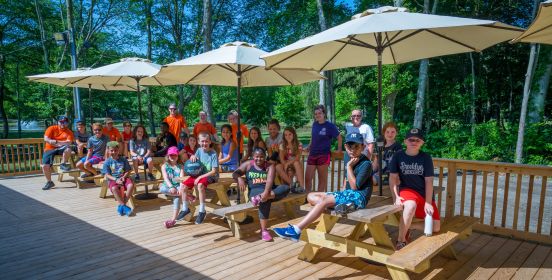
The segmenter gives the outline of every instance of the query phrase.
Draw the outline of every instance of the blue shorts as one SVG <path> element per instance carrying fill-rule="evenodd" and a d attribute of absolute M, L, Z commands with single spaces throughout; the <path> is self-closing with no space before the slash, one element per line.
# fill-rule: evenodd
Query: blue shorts
<path fill-rule="evenodd" d="M 366 197 L 363 192 L 349 189 L 345 189 L 347 190 L 332 192 L 328 192 L 325 194 L 332 195 L 333 195 L 335 200 L 336 205 L 341 204 L 355 203 L 356 208 L 361 209 L 366 207 L 367 201 Z"/>
<path fill-rule="evenodd" d="M 100 156 L 90 156 L 92 157 L 88 158 L 88 162 L 91 164 L 97 164 L 105 160 L 104 159 L 104 158 Z M 85 163 L 86 161 L 86 157 L 84 157 L 80 159 L 80 162 Z"/>

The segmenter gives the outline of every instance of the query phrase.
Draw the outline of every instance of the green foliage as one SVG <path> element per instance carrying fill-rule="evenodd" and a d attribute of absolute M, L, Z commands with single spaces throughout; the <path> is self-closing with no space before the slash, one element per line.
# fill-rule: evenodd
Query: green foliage
<path fill-rule="evenodd" d="M 282 87 L 277 90 L 275 97 L 276 104 L 274 108 L 276 117 L 279 121 L 284 123 L 288 126 L 293 126 L 291 127 L 298 128 L 304 126 L 308 122 L 308 118 L 305 116 L 309 116 L 311 114 L 305 114 L 306 110 L 304 103 L 301 96 L 301 87 L 297 86 L 291 86 L 289 87 Z"/>

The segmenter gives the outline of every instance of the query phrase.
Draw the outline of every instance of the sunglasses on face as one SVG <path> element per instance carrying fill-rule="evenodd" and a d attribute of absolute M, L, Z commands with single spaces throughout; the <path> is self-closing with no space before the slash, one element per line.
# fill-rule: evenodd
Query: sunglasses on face
<path fill-rule="evenodd" d="M 351 115 L 352 118 L 360 118 L 363 116 L 359 115 Z"/>
<path fill-rule="evenodd" d="M 413 143 L 417 143 L 422 141 L 422 140 L 414 138 L 411 138 L 407 139 L 408 142 Z"/>
<path fill-rule="evenodd" d="M 176 108 L 169 108 L 169 110 L 176 110 Z"/>
<path fill-rule="evenodd" d="M 102 130 L 100 129 L 93 129 L 94 132 L 99 132 Z"/>

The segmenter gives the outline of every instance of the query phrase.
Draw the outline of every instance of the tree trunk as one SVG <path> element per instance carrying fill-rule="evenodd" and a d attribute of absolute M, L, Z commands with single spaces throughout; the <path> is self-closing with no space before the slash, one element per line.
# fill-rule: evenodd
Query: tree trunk
<path fill-rule="evenodd" d="M 518 136 L 516 145 L 515 158 L 515 163 L 522 163 L 523 159 L 523 147 L 526 118 L 527 108 L 533 75 L 534 74 L 537 56 L 537 44 L 531 44 L 529 57 L 529 61 L 527 69 L 524 86 L 523 96 L 518 130 Z M 533 14 L 533 18 L 535 17 L 537 9 L 539 4 L 539 0 L 534 0 Z"/>
<path fill-rule="evenodd" d="M 204 52 L 210 51 L 212 48 L 212 27 L 211 29 L 212 22 L 212 5 L 211 0 L 203 0 L 203 22 L 204 48 Z M 206 111 L 208 121 L 215 125 L 216 125 L 216 120 L 213 114 L 212 102 L 211 93 L 211 86 L 202 86 L 202 99 L 203 111 Z"/>
<path fill-rule="evenodd" d="M 422 129 L 423 123 L 423 112 L 424 108 L 425 96 L 427 89 L 428 79 L 428 75 L 429 59 L 424 59 L 420 62 L 419 73 L 419 77 L 417 94 L 416 107 L 413 126 Z M 424 0 L 424 13 L 429 13 L 430 0 Z M 438 0 L 435 0 L 432 10 L 432 14 L 436 14 L 437 4 Z"/>
<path fill-rule="evenodd" d="M 324 80 L 320 80 L 319 83 L 319 104 L 323 105 L 327 108 L 327 112 L 326 116 L 329 120 L 330 119 L 331 113 L 331 104 L 329 107 L 327 103 L 331 103 L 326 100 L 326 83 L 330 81 Z M 324 15 L 322 3 L 322 0 L 316 0 L 317 5 L 318 17 L 319 24 L 321 31 L 325 31 L 327 29 L 326 22 Z M 329 78 L 330 75 L 327 72 L 329 71 L 322 71 L 321 74 L 324 75 Z M 331 96 L 331 94 L 328 90 L 328 96 Z"/>
<path fill-rule="evenodd" d="M 474 135 L 475 133 L 476 115 L 475 117 L 476 96 L 475 65 L 473 55 L 473 53 L 469 53 L 469 56 L 471 64 L 471 107 L 470 114 L 471 134 Z"/>
<path fill-rule="evenodd" d="M 37 0 L 34 0 L 35 9 L 37 17 L 37 20 L 39 28 L 41 41 L 41 44 L 43 52 L 43 58 L 45 74 L 46 73 L 50 72 L 49 66 L 49 62 L 48 57 L 49 57 L 48 50 L 46 46 L 46 38 L 44 26 L 44 22 L 42 17 L 40 8 L 39 4 Z M 51 108 L 52 105 L 51 88 L 52 87 L 48 86 L 46 91 L 45 94 L 47 97 L 48 102 Z"/>
<path fill-rule="evenodd" d="M 4 108 L 4 101 L 6 88 L 5 87 L 5 59 L 4 55 L 0 54 L 0 117 L 2 118 L 3 124 L 3 129 L 2 138 L 7 139 L 8 137 L 9 130 L 8 121 L 5 109 Z"/>
<path fill-rule="evenodd" d="M 394 120 L 394 108 L 396 97 L 398 93 L 395 86 L 395 90 L 390 93 L 386 96 L 386 102 L 387 110 L 389 114 L 389 118 L 388 120 L 384 120 L 384 124 L 386 121 L 390 121 Z M 393 85 L 397 83 L 398 68 L 396 68 L 393 72 L 391 78 L 391 82 Z"/>
<path fill-rule="evenodd" d="M 552 51 L 549 51 L 548 58 L 543 61 L 545 63 L 544 70 L 540 72 L 542 74 L 538 79 L 537 86 L 538 84 L 538 89 L 532 92 L 531 97 L 531 109 L 528 114 L 529 123 L 536 123 L 541 121 L 543 116 L 547 91 L 549 84 L 550 78 L 552 74 Z"/>
<path fill-rule="evenodd" d="M 145 6 L 146 20 L 147 42 L 147 59 L 151 61 L 152 55 L 152 20 L 153 22 L 152 13 L 152 8 L 153 4 L 152 0 L 147 0 L 144 2 Z M 156 135 L 155 127 L 156 127 L 154 118 L 153 105 L 153 98 L 152 93 L 150 87 L 146 87 L 146 94 L 148 97 L 148 117 L 150 125 L 150 131 L 151 135 Z"/>
<path fill-rule="evenodd" d="M 397 7 L 401 7 L 402 5 L 403 0 L 394 0 L 393 3 L 394 1 L 394 6 Z"/>

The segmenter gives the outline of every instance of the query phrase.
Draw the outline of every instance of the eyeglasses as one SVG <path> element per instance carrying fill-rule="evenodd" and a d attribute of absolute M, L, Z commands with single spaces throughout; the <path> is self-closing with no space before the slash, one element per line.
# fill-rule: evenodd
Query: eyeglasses
<path fill-rule="evenodd" d="M 100 129 L 93 129 L 94 132 L 98 132 L 102 130 Z"/>
<path fill-rule="evenodd" d="M 169 110 L 176 110 L 176 108 L 169 108 Z"/>
<path fill-rule="evenodd" d="M 363 116 L 359 115 L 351 115 L 352 118 L 360 118 Z"/>
<path fill-rule="evenodd" d="M 124 125 L 124 127 L 132 127 L 132 125 Z"/>
<path fill-rule="evenodd" d="M 409 142 L 414 143 L 416 143 L 421 142 L 422 140 L 415 138 L 410 138 L 406 140 Z"/>

